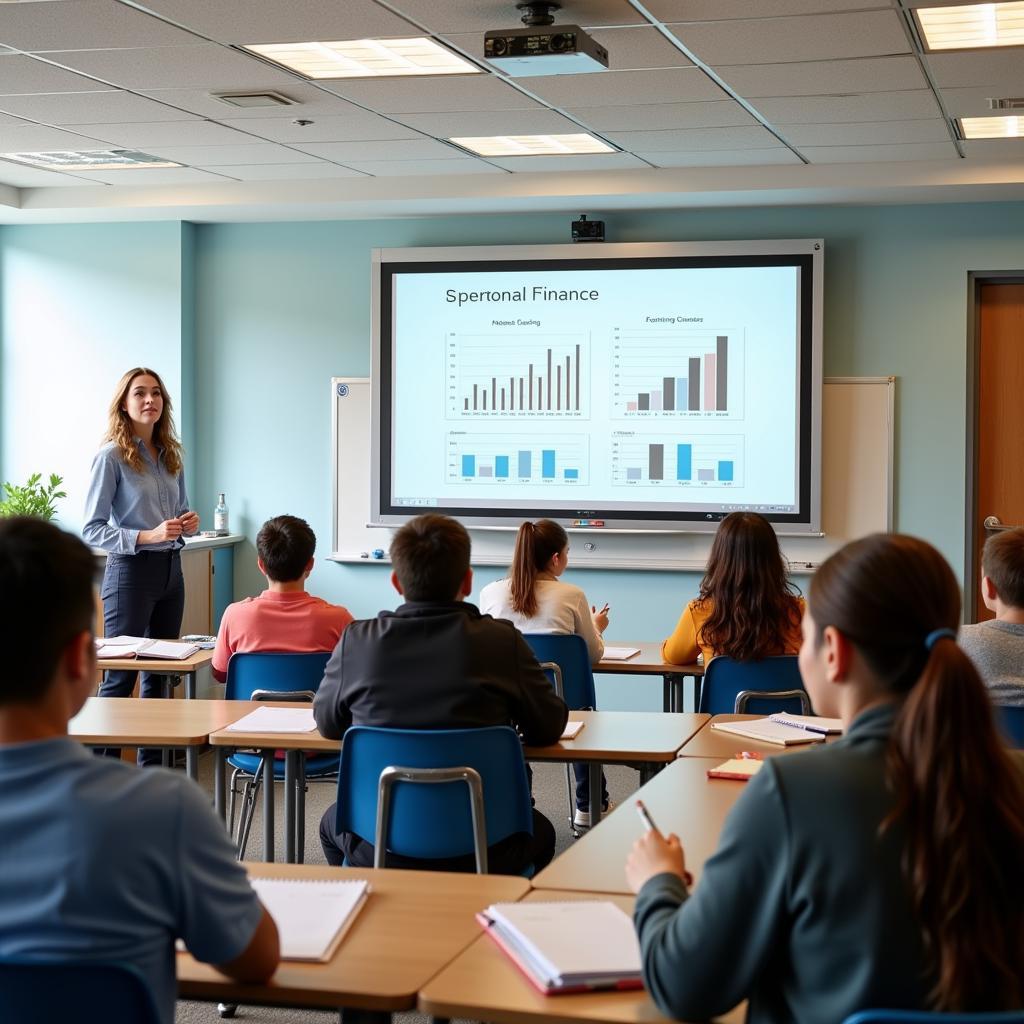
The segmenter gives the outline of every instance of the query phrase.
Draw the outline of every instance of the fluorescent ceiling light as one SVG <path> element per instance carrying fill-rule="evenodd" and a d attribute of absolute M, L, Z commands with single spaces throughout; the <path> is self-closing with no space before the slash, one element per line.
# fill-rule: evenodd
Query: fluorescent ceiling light
<path fill-rule="evenodd" d="M 1024 138 L 1024 116 L 1011 116 L 970 117 L 961 118 L 960 122 L 964 138 L 970 139 Z"/>
<path fill-rule="evenodd" d="M 0 159 L 33 167 L 61 171 L 86 171 L 182 167 L 182 164 L 136 151 L 117 149 L 108 150 L 0 153 Z"/>
<path fill-rule="evenodd" d="M 449 141 L 478 155 L 496 157 L 597 154 L 618 152 L 615 148 L 588 134 L 581 134 L 474 137 L 453 137 Z"/>
<path fill-rule="evenodd" d="M 322 79 L 467 74 L 479 74 L 482 70 L 428 38 L 408 38 L 404 39 L 368 39 L 325 42 L 307 42 L 247 45 L 246 49 L 312 79 Z"/>
<path fill-rule="evenodd" d="M 1024 46 L 1024 2 L 988 3 L 949 7 L 917 8 L 916 14 L 929 50 L 971 49 L 1006 46 Z"/>

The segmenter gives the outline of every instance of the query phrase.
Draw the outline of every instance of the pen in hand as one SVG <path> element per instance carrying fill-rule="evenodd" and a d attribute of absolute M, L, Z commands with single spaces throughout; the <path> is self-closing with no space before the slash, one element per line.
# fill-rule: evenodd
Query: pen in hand
<path fill-rule="evenodd" d="M 638 799 L 635 803 L 637 812 L 646 828 L 650 831 L 659 832 L 659 831 L 643 801 Z"/>

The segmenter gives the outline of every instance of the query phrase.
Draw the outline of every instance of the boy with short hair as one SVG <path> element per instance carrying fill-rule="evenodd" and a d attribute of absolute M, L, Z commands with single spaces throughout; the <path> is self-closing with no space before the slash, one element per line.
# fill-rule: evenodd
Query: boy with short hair
<path fill-rule="evenodd" d="M 1012 706 L 1024 706 L 1024 528 L 1017 528 L 989 536 L 983 549 L 981 594 L 986 607 L 995 613 L 995 619 L 961 627 L 959 641 L 961 646 L 975 664 L 995 703 Z"/>
<path fill-rule="evenodd" d="M 267 589 L 255 598 L 248 598 L 230 605 L 222 617 L 212 664 L 213 675 L 220 683 L 226 680 L 229 659 L 233 653 L 265 651 L 292 653 L 325 652 L 333 650 L 352 616 L 346 608 L 330 604 L 305 592 L 305 582 L 313 568 L 316 537 L 307 522 L 295 516 L 281 515 L 265 521 L 257 536 L 258 568 L 268 581 Z"/>
<path fill-rule="evenodd" d="M 68 735 L 68 722 L 81 709 L 95 687 L 96 661 L 93 629 L 95 560 L 82 541 L 37 518 L 0 519 L 0 643 L 5 651 L 0 680 L 0 956 L 44 961 L 119 962 L 136 967 L 145 979 L 164 1024 L 173 1024 L 177 991 L 174 942 L 181 936 L 194 956 L 240 981 L 262 982 L 272 975 L 280 959 L 277 929 L 250 886 L 222 824 L 211 811 L 206 794 L 190 780 L 159 768 L 141 771 L 118 760 L 96 757 Z"/>
<path fill-rule="evenodd" d="M 443 515 L 429 514 L 414 518 L 396 532 L 391 545 L 392 585 L 406 600 L 394 611 L 381 611 L 376 618 L 354 622 L 345 632 L 331 657 L 314 704 L 314 714 L 322 735 L 340 739 L 350 724 L 417 729 L 474 728 L 512 724 L 529 746 L 556 743 L 569 716 L 565 703 L 558 697 L 523 637 L 509 621 L 493 619 L 465 600 L 472 588 L 469 535 L 459 522 Z M 539 869 L 552 859 L 555 842 L 554 826 L 534 809 L 534 835 L 517 834 L 490 847 L 487 861 L 492 872 L 518 874 L 530 863 Z M 321 840 L 328 863 L 373 866 L 374 847 L 353 834 L 335 832 L 336 807 L 332 804 L 321 821 Z M 390 865 L 473 871 L 473 856 L 446 861 L 417 861 L 389 856 Z"/>

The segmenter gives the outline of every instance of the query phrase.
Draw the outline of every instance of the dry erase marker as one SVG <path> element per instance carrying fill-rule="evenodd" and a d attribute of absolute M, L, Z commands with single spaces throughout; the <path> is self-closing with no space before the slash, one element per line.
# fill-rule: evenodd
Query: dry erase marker
<path fill-rule="evenodd" d="M 637 812 L 645 826 L 648 830 L 657 832 L 659 831 L 645 805 L 642 800 L 636 800 L 636 806 Z"/>

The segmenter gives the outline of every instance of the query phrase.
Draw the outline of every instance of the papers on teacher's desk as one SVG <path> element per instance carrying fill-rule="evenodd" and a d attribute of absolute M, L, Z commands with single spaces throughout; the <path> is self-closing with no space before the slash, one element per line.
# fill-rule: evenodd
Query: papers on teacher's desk
<path fill-rule="evenodd" d="M 550 995 L 604 988 L 637 988 L 642 987 L 640 949 L 631 919 L 613 902 L 589 901 L 494 903 L 476 917 L 488 934 L 542 993 Z"/>
<path fill-rule="evenodd" d="M 711 722 L 711 728 L 723 732 L 782 746 L 820 742 L 825 741 L 824 733 L 809 731 L 805 728 L 781 723 L 770 718 L 743 721 L 727 722 Z"/>
<path fill-rule="evenodd" d="M 364 880 L 325 880 L 270 878 L 250 878 L 251 884 L 278 927 L 282 959 L 321 962 L 329 960 L 366 901 L 370 884 Z"/>
<path fill-rule="evenodd" d="M 186 642 L 168 641 L 123 635 L 113 637 L 95 638 L 97 659 L 148 658 L 172 660 L 183 660 L 190 657 L 201 649 L 198 644 Z"/>
<path fill-rule="evenodd" d="M 227 726 L 225 731 L 236 731 L 250 733 L 277 733 L 281 734 L 308 733 L 316 730 L 312 707 L 308 706 L 297 708 L 263 707 L 255 710 Z"/>
<path fill-rule="evenodd" d="M 608 647 L 606 646 L 601 660 L 608 661 L 624 661 L 629 659 L 640 653 L 640 649 L 633 647 Z"/>

